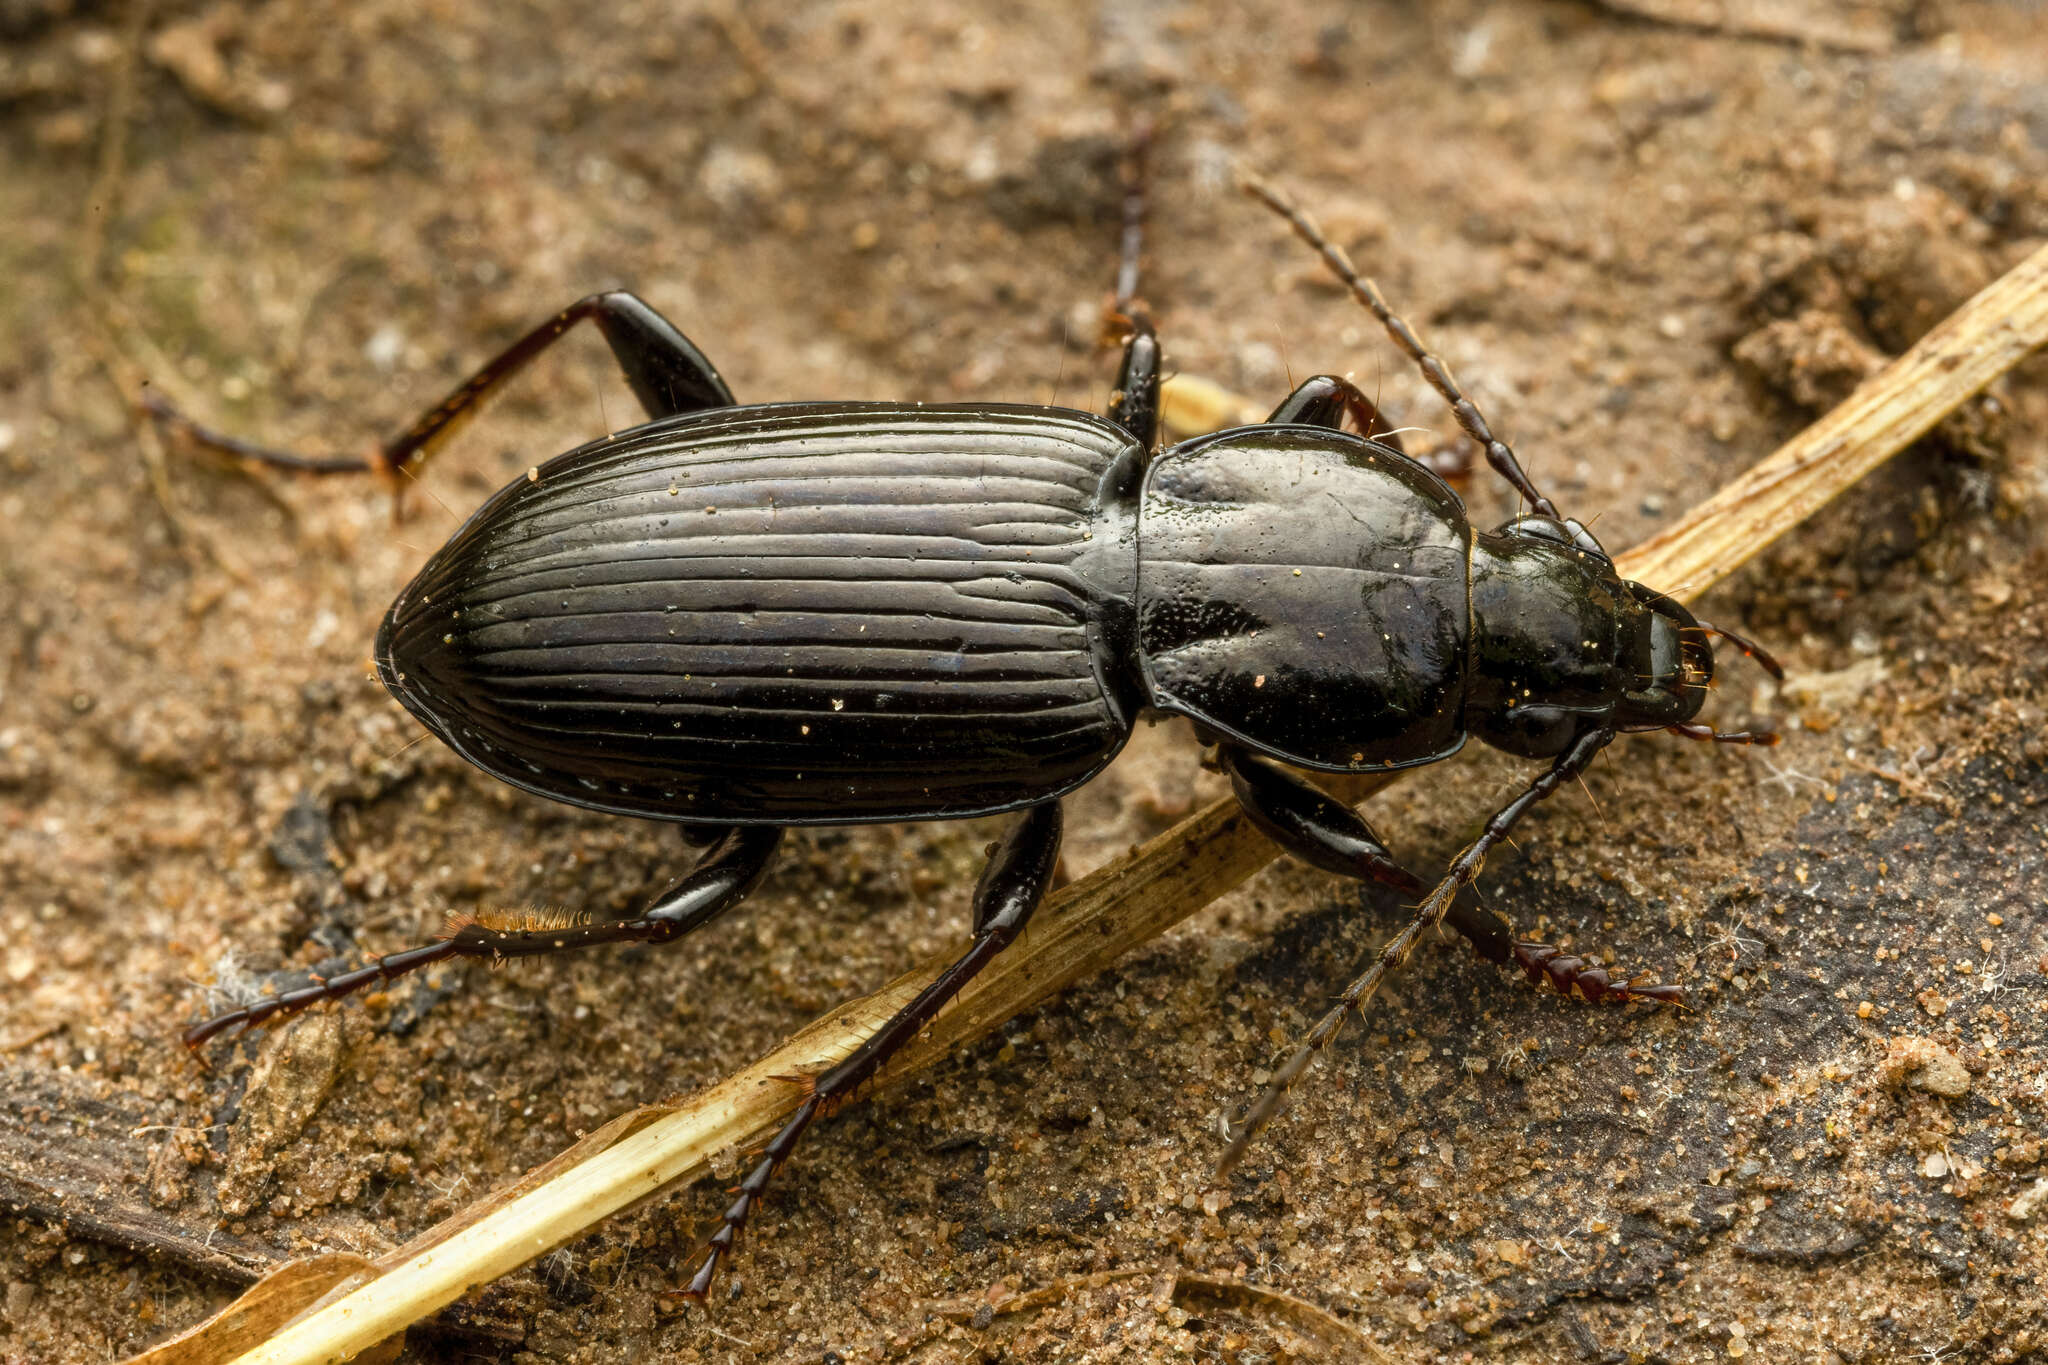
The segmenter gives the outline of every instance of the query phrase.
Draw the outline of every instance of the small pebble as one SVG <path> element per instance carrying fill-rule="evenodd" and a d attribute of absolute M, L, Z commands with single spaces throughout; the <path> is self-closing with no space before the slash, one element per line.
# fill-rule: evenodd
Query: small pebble
<path fill-rule="evenodd" d="M 1970 1073 L 1955 1054 L 1929 1038 L 1908 1036 L 1892 1039 L 1881 1067 L 1881 1078 L 1888 1087 L 1898 1085 L 1947 1098 L 1959 1098 L 1970 1091 L 1972 1080 Z"/>

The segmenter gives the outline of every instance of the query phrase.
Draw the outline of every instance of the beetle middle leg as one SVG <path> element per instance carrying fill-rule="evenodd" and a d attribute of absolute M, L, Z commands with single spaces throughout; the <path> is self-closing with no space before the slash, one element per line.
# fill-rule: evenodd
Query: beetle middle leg
<path fill-rule="evenodd" d="M 1141 313 L 1125 319 L 1129 329 L 1119 373 L 1108 412 L 1109 419 L 1126 430 L 1148 455 L 1156 446 L 1160 421 L 1161 349 L 1150 319 Z"/>
<path fill-rule="evenodd" d="M 228 456 L 305 473 L 373 473 L 388 480 L 413 474 L 477 412 L 492 393 L 582 320 L 596 321 L 633 391 L 651 419 L 733 405 L 734 397 L 708 358 L 661 314 L 629 291 L 611 291 L 581 298 L 517 340 L 394 438 L 375 444 L 366 456 L 304 456 L 243 441 L 191 421 L 157 393 L 144 394 L 140 403 L 152 418 L 182 441 Z"/>
<path fill-rule="evenodd" d="M 1221 750 L 1221 761 L 1238 801 L 1254 824 L 1290 854 L 1322 870 L 1381 884 L 1421 901 L 1429 885 L 1396 861 L 1371 826 L 1355 810 L 1274 763 L 1227 746 Z M 1577 995 L 1590 1001 L 1679 1003 L 1683 998 L 1682 987 L 1614 976 L 1588 959 L 1547 944 L 1517 938 L 1509 921 L 1465 896 L 1456 896 L 1444 913 L 1444 922 L 1468 940 L 1481 957 L 1496 964 L 1518 966 L 1533 982 L 1548 982 L 1562 995 Z"/>
<path fill-rule="evenodd" d="M 1133 128 L 1125 166 L 1125 191 L 1120 236 L 1120 253 L 1111 325 L 1123 331 L 1123 355 L 1107 416 L 1125 429 L 1148 455 L 1157 444 L 1161 408 L 1162 352 L 1150 315 L 1136 294 L 1142 256 L 1146 167 L 1152 134 L 1150 122 L 1141 118 Z"/>
<path fill-rule="evenodd" d="M 843 1102 L 928 1022 L 1022 930 L 1050 886 L 1058 860 L 1062 821 L 1057 800 L 1030 808 L 997 845 L 973 893 L 974 939 L 968 950 L 846 1058 L 810 1082 L 810 1093 L 763 1151 L 761 1160 L 742 1182 L 717 1231 L 711 1237 L 703 1261 L 681 1296 L 703 1300 L 722 1259 L 727 1255 L 763 1193 L 813 1120 Z"/>
<path fill-rule="evenodd" d="M 362 967 L 205 1020 L 183 1034 L 187 1046 L 197 1047 L 229 1028 L 256 1027 L 373 986 L 434 963 L 460 957 L 508 958 L 542 955 L 598 945 L 627 942 L 668 943 L 686 935 L 743 901 L 765 876 L 784 833 L 780 826 L 730 826 L 702 860 L 634 917 L 599 921 L 558 923 L 532 916 L 509 920 L 474 918 L 452 923 L 447 933 L 435 942 L 374 959 Z"/>

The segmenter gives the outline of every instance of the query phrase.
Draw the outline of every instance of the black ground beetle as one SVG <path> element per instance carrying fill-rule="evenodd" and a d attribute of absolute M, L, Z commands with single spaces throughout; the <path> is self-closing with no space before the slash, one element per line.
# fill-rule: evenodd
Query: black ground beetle
<path fill-rule="evenodd" d="M 468 921 L 436 941 L 195 1025 L 187 1042 L 267 1021 L 451 957 L 513 958 L 611 942 L 673 942 L 734 907 L 764 878 L 787 826 L 951 819 L 1021 811 L 973 891 L 973 944 L 935 982 L 844 1061 L 826 1071 L 744 1180 L 687 1292 L 701 1296 L 773 1175 L 815 1117 L 849 1095 L 1019 933 L 1052 881 L 1061 832 L 1059 798 L 1102 769 L 1146 711 L 1190 717 L 1259 828 L 1307 863 L 1413 894 L 1419 909 L 1253 1105 L 1228 1166 L 1316 1051 L 1432 924 L 1450 922 L 1485 954 L 1590 998 L 1675 1000 L 1677 988 L 1616 980 L 1583 959 L 1514 938 L 1505 922 L 1459 895 L 1492 847 L 1620 733 L 1656 730 L 1740 743 L 1772 740 L 1693 724 L 1715 670 L 1710 627 L 1658 592 L 1622 579 L 1586 527 L 1559 516 L 1438 361 L 1300 210 L 1253 182 L 1378 318 L 1531 510 L 1490 533 L 1475 531 L 1457 495 L 1403 449 L 1353 383 L 1326 375 L 1302 383 L 1266 421 L 1157 450 L 1161 347 L 1133 297 L 1141 200 L 1127 205 L 1118 311 L 1129 330 L 1108 417 L 1048 406 L 809 403 L 740 406 L 706 356 L 640 299 L 622 291 L 586 297 L 526 335 L 370 459 L 306 459 L 220 436 L 147 399 L 158 420 L 192 444 L 313 472 L 411 473 L 506 379 L 582 319 L 597 321 L 650 421 L 552 459 L 485 502 L 396 599 L 376 636 L 376 670 L 391 694 L 456 751 L 504 782 L 583 808 L 711 827 L 708 853 L 636 916 L 596 921 Z M 1432 888 L 1400 866 L 1358 814 L 1288 770 L 1352 773 L 1437 763 L 1471 736 L 1551 765 L 1493 818 Z"/>

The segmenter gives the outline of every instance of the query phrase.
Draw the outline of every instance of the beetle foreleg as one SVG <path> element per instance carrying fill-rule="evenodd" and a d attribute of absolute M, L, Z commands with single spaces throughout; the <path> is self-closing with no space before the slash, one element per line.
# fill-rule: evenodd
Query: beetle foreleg
<path fill-rule="evenodd" d="M 430 964 L 460 957 L 483 957 L 502 960 L 620 942 L 666 943 L 683 936 L 742 901 L 765 875 L 784 831 L 776 826 L 733 826 L 696 867 L 676 881 L 642 913 L 629 919 L 588 922 L 529 918 L 513 923 L 488 923 L 477 918 L 453 923 L 439 941 L 374 959 L 364 966 L 206 1020 L 185 1031 L 184 1043 L 195 1048 L 228 1029 L 256 1027 L 395 978 Z"/>
<path fill-rule="evenodd" d="M 976 886 L 973 899 L 975 936 L 968 950 L 847 1057 L 817 1077 L 810 1093 L 764 1150 L 760 1161 L 747 1175 L 709 1242 L 704 1260 L 680 1297 L 703 1300 L 722 1259 L 727 1255 L 769 1183 L 794 1150 L 802 1134 L 816 1117 L 835 1108 L 878 1071 L 888 1058 L 917 1035 L 950 999 L 1018 935 L 1049 888 L 1057 862 L 1062 825 L 1058 802 L 1048 802 L 1030 809 L 1000 842 Z"/>
<path fill-rule="evenodd" d="M 1575 996 L 1591 1002 L 1633 1003 L 1638 1001 L 1683 1006 L 1685 997 L 1684 987 L 1669 983 L 1658 983 L 1644 978 L 1614 978 L 1603 966 L 1554 946 L 1528 941 L 1514 941 L 1510 948 L 1511 959 L 1534 983 L 1548 983 L 1562 996 Z"/>
<path fill-rule="evenodd" d="M 1381 884 L 1420 900 L 1429 888 L 1420 878 L 1395 861 L 1376 832 L 1356 811 L 1276 764 L 1233 748 L 1222 748 L 1219 758 L 1241 806 L 1255 824 L 1291 855 L 1325 871 Z M 1547 982 L 1561 994 L 1598 1002 L 1682 1003 L 1682 988 L 1641 979 L 1615 978 L 1603 967 L 1551 945 L 1518 939 L 1507 918 L 1476 903 L 1476 897 L 1456 897 L 1444 914 L 1444 923 L 1465 937 L 1481 957 L 1496 964 L 1517 966 L 1535 983 Z"/>
<path fill-rule="evenodd" d="M 1242 1159 L 1252 1141 L 1277 1112 L 1286 1095 L 1318 1053 L 1334 1038 L 1346 1019 L 1370 999 L 1388 973 L 1405 962 L 1425 931 L 1444 920 L 1459 890 L 1476 879 L 1487 853 L 1505 838 L 1529 809 L 1581 774 L 1594 756 L 1614 738 L 1614 730 L 1601 729 L 1584 732 L 1530 786 L 1488 820 L 1480 836 L 1454 859 L 1449 870 L 1423 900 L 1410 920 L 1381 950 L 1368 970 L 1348 985 L 1335 1006 L 1322 1017 L 1291 1056 L 1275 1072 L 1272 1081 L 1247 1112 L 1216 1170 L 1219 1178 L 1228 1174 Z"/>
<path fill-rule="evenodd" d="M 1405 454 L 1405 449 L 1391 425 L 1356 385 L 1341 377 L 1318 374 L 1298 385 L 1267 419 L 1268 424 L 1292 424 L 1317 426 L 1341 430 L 1346 414 L 1351 417 L 1360 435 Z"/>
<path fill-rule="evenodd" d="M 1352 809 L 1279 765 L 1229 745 L 1219 748 L 1220 765 L 1231 782 L 1234 795 L 1254 825 L 1291 855 L 1325 871 L 1374 882 L 1418 898 L 1427 890 L 1426 883 L 1396 862 L 1372 827 Z"/>

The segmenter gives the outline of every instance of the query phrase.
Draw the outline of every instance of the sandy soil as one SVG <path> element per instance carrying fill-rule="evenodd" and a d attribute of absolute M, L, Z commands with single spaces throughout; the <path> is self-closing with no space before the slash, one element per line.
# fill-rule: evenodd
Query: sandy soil
<path fill-rule="evenodd" d="M 1639 539 L 1769 449 L 2048 234 L 2048 15 L 2036 4 L 1632 4 L 978 5 L 678 6 L 156 4 L 5 0 L 0 20 L 0 1231 L 0 1360 L 103 1362 L 210 1314 L 262 1269 L 315 1248 L 388 1249 L 631 1105 L 691 1089 L 761 1054 L 799 1022 L 964 936 L 965 893 L 993 823 L 801 833 L 753 905 L 681 947 L 450 974 L 191 1058 L 175 1039 L 221 981 L 265 982 L 422 940 L 451 912 L 495 905 L 625 909 L 667 881 L 687 856 L 668 828 L 584 814 L 511 792 L 418 734 L 365 665 L 383 605 L 458 514 L 536 460 L 634 416 L 595 340 L 544 363 L 438 466 L 402 527 L 367 485 L 260 476 L 155 452 L 128 421 L 128 387 L 145 372 L 210 420 L 280 443 L 351 450 L 400 425 L 534 318 L 598 286 L 634 287 L 702 343 L 745 401 L 813 397 L 1104 402 L 1110 361 L 1091 347 L 1114 262 L 1115 159 L 1129 110 L 1160 120 L 1146 285 L 1176 367 L 1271 401 L 1312 371 L 1354 371 L 1426 449 L 1452 440 L 1443 409 L 1270 219 L 1229 189 L 1235 160 L 1280 177 L 1317 210 L 1444 353 L 1551 493 L 1618 547 Z M 1789 728 L 1769 755 L 1638 739 L 1531 821 L 1485 886 L 1524 926 L 1691 985 L 1695 1011 L 1598 1010 L 1539 995 L 1448 944 L 1424 955 L 1344 1040 L 1227 1190 L 1210 1189 L 1216 1129 L 1397 912 L 1393 902 L 1284 863 L 1157 946 L 937 1071 L 821 1128 L 786 1173 L 709 1319 L 658 1311 L 723 1200 L 710 1182 L 634 1212 L 415 1333 L 407 1358 L 422 1360 L 1400 1360 L 2022 1360 L 2048 1353 L 2048 843 L 2043 817 L 2048 365 L 2038 360 L 1707 601 L 1787 657 L 1785 691 L 1734 668 L 1712 718 Z M 1069 804 L 1071 868 L 1091 867 L 1216 794 L 1184 732 L 1165 726 Z M 1476 751 L 1379 801 L 1379 827 L 1420 866 L 1447 858 L 1524 770 Z M 1509 500 L 1479 480 L 1474 516 L 1499 520 Z"/>

